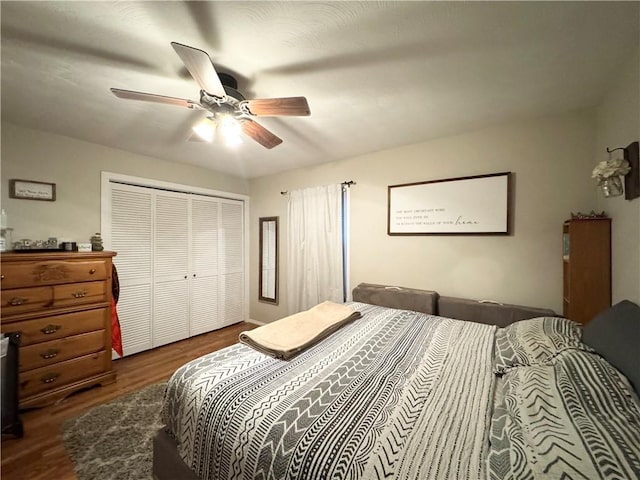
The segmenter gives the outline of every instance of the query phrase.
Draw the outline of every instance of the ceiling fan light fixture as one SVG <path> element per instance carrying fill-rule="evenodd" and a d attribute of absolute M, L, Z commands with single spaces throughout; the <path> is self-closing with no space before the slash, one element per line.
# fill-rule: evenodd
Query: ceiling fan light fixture
<path fill-rule="evenodd" d="M 226 146 L 231 147 L 235 147 L 243 143 L 242 141 L 242 137 L 238 134 L 239 135 L 232 135 L 225 137 L 224 142 Z"/>
<path fill-rule="evenodd" d="M 242 130 L 240 122 L 232 116 L 226 115 L 220 118 L 218 122 L 218 133 L 227 146 L 234 146 L 239 145 L 242 141 L 241 136 Z"/>
<path fill-rule="evenodd" d="M 212 142 L 214 138 L 216 125 L 211 118 L 207 117 L 201 120 L 193 125 L 192 129 L 196 135 L 203 140 L 207 142 Z"/>

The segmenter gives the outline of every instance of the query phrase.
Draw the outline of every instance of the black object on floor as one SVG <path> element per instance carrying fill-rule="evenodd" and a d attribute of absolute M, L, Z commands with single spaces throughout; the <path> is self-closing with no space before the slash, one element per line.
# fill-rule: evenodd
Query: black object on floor
<path fill-rule="evenodd" d="M 19 414 L 18 381 L 18 376 L 19 354 L 18 349 L 20 341 L 20 333 L 7 333 L 8 345 L 6 355 L 2 357 L 1 373 L 0 371 L 2 384 L 1 391 L 1 420 L 2 434 L 9 434 L 14 435 L 20 439 L 23 435 L 23 426 Z"/>

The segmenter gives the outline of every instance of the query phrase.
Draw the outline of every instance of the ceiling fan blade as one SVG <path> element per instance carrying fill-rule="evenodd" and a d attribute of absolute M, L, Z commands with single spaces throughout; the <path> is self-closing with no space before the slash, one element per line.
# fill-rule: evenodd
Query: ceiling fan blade
<path fill-rule="evenodd" d="M 167 104 L 189 108 L 193 108 L 199 104 L 196 102 L 186 99 L 165 96 L 119 89 L 115 88 L 111 88 L 112 93 L 119 98 L 144 101 L 158 103 Z"/>
<path fill-rule="evenodd" d="M 310 115 L 310 110 L 307 101 L 305 97 L 288 97 L 284 98 L 256 99 L 244 101 L 251 115 L 262 116 L 306 116 Z"/>
<path fill-rule="evenodd" d="M 171 42 L 172 46 L 181 59 L 192 76 L 203 90 L 219 97 L 224 97 L 226 93 L 217 73 L 210 57 L 205 51 L 175 42 Z"/>
<path fill-rule="evenodd" d="M 242 123 L 242 129 L 245 134 L 268 149 L 270 149 L 282 143 L 282 139 L 278 137 L 274 134 L 256 122 L 246 118 Z"/>

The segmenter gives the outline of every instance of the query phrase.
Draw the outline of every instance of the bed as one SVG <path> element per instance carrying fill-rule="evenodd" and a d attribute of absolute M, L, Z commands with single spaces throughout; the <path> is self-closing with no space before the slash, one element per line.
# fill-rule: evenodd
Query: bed
<path fill-rule="evenodd" d="M 539 316 L 543 310 L 503 305 L 495 320 L 502 328 L 488 321 L 487 311 L 497 305 L 476 302 L 476 313 L 447 296 L 445 300 L 475 318 L 455 319 L 437 315 L 441 297 L 435 292 L 362 284 L 354 292 L 353 306 L 362 316 L 288 361 L 271 358 L 241 343 L 196 359 L 177 370 L 168 385 L 162 416 L 166 426 L 154 438 L 153 475 L 157 480 L 254 479 L 433 479 L 640 478 L 640 402 L 631 380 L 609 361 L 584 342 L 579 324 L 554 316 Z M 624 311 L 626 339 L 635 331 L 635 310 Z M 611 322 L 609 317 L 593 324 L 606 329 Z M 618 317 L 619 311 L 606 313 Z"/>

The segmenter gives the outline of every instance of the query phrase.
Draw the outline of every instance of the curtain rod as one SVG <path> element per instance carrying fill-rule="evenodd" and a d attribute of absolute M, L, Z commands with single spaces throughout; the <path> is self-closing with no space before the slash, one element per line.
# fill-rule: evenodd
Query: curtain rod
<path fill-rule="evenodd" d="M 356 182 L 351 180 L 347 181 L 345 181 L 341 183 L 342 186 L 351 187 L 352 185 L 356 185 Z M 286 195 L 290 192 L 286 191 L 280 191 L 281 195 Z"/>

